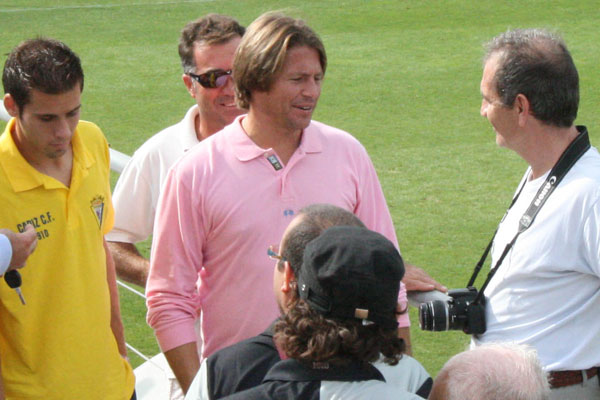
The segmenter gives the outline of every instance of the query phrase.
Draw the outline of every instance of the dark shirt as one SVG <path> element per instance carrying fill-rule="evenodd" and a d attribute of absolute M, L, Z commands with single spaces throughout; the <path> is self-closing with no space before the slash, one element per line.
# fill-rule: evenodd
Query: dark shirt
<path fill-rule="evenodd" d="M 208 393 L 210 399 L 231 398 L 235 399 L 272 398 L 277 399 L 318 398 L 321 388 L 330 388 L 337 382 L 352 382 L 370 380 L 385 382 L 385 373 L 393 372 L 389 375 L 393 381 L 395 376 L 410 377 L 408 386 L 419 396 L 427 398 L 432 385 L 432 380 L 418 362 L 413 359 L 404 360 L 403 366 L 386 367 L 388 372 L 381 372 L 376 365 L 353 363 L 345 367 L 324 367 L 319 364 L 316 369 L 310 368 L 304 364 L 292 359 L 282 360 L 273 340 L 275 322 L 261 334 L 215 352 L 205 360 L 203 367 L 207 375 L 199 384 L 199 391 Z M 398 391 L 399 399 L 412 399 L 411 394 L 393 383 L 380 388 L 387 392 L 392 388 Z M 298 382 L 298 378 L 303 379 L 303 382 Z M 400 384 L 403 388 L 406 384 Z M 189 393 L 192 397 L 195 393 Z"/>

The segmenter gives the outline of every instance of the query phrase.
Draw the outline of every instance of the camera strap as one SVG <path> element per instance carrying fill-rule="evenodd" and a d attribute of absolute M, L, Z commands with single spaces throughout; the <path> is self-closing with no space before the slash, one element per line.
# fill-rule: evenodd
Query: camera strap
<path fill-rule="evenodd" d="M 575 164 L 591 146 L 587 129 L 583 126 L 578 126 L 579 135 L 575 138 L 563 153 L 548 175 L 546 179 L 537 192 L 528 208 L 519 221 L 519 227 L 517 232 L 511 241 L 507 244 L 495 265 L 490 271 L 485 281 L 473 303 L 476 304 L 480 301 L 487 286 L 516 241 L 520 234 L 529 228 L 540 210 L 554 190 Z M 498 227 L 476 266 L 467 286 L 473 286 L 474 283 L 489 253 L 498 230 Z M 505 214 L 505 217 L 517 200 L 527 182 L 526 178 L 515 196 Z"/>

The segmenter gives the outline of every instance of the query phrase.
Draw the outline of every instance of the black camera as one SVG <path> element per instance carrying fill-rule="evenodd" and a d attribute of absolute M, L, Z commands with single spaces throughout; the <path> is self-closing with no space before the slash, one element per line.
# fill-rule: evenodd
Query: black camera
<path fill-rule="evenodd" d="M 448 292 L 450 299 L 446 301 L 440 300 L 434 300 L 420 304 L 419 309 L 419 314 L 420 326 L 422 330 L 434 331 L 461 330 L 468 334 L 481 334 L 486 331 L 485 310 L 485 297 L 481 296 L 478 302 L 473 302 L 477 298 L 478 292 L 475 287 L 470 286 L 465 289 L 455 289 Z"/>

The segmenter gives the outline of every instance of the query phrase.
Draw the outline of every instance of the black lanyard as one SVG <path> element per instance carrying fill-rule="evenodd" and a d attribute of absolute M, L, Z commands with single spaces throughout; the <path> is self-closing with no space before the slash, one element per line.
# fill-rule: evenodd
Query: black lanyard
<path fill-rule="evenodd" d="M 526 211 L 520 219 L 518 231 L 514 237 L 506 246 L 500 257 L 493 268 L 489 272 L 487 278 L 473 302 L 475 305 L 480 301 L 487 286 L 498 269 L 502 262 L 513 246 L 519 235 L 529 228 L 540 210 L 550 195 L 574 165 L 590 147 L 589 136 L 587 130 L 584 126 L 578 126 L 579 135 L 575 138 L 563 153 L 548 175 L 545 181 L 541 186 Z M 498 227 L 476 266 L 467 286 L 473 285 L 491 249 L 495 237 L 498 230 Z M 527 177 L 514 197 L 505 215 L 506 216 L 520 195 L 527 181 Z"/>

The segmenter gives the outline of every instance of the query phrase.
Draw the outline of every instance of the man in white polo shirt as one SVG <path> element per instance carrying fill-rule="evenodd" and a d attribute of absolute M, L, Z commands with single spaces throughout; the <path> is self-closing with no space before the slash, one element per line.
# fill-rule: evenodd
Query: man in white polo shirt
<path fill-rule="evenodd" d="M 181 34 L 179 45 L 179 52 L 183 69 L 182 79 L 189 93 L 197 103 L 189 109 L 182 121 L 159 132 L 144 143 L 135 153 L 120 176 L 114 191 L 115 223 L 113 230 L 106 237 L 115 261 L 117 273 L 120 278 L 143 287 L 146 283 L 150 262 L 138 252 L 135 243 L 148 239 L 152 233 L 159 194 L 169 169 L 178 158 L 200 141 L 220 130 L 243 112 L 235 106 L 233 86 L 230 75 L 235 51 L 246 29 L 229 16 L 210 14 L 186 25 Z"/>

